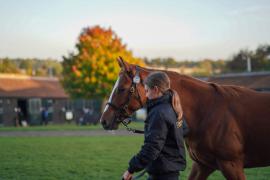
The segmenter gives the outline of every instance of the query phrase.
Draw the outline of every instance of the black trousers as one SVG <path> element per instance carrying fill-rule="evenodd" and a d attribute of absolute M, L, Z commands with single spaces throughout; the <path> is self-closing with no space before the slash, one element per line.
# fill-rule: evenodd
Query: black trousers
<path fill-rule="evenodd" d="M 177 180 L 181 179 L 179 178 L 179 174 L 173 174 L 159 175 L 151 175 L 149 174 L 148 180 Z"/>

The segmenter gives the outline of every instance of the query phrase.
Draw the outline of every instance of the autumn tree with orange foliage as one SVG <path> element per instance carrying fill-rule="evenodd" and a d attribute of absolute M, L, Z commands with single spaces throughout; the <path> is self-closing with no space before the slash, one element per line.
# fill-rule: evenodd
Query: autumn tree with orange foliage
<path fill-rule="evenodd" d="M 99 26 L 96 26 L 83 29 L 78 39 L 78 43 L 76 45 L 77 53 L 70 53 L 67 57 L 63 57 L 63 78 L 62 83 L 66 91 L 74 98 L 103 98 L 109 95 L 113 85 L 117 78 L 120 70 L 116 59 L 121 56 L 128 62 L 139 65 L 143 66 L 144 65 L 143 61 L 137 58 L 134 58 L 131 51 L 127 50 L 126 45 L 122 44 L 121 39 L 110 28 L 106 29 Z"/>

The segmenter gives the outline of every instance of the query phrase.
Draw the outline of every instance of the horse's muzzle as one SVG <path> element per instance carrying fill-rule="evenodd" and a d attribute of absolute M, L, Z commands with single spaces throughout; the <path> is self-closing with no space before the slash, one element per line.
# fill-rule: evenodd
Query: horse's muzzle
<path fill-rule="evenodd" d="M 118 129 L 118 125 L 115 123 L 114 122 L 110 123 L 107 121 L 103 119 L 103 120 L 100 121 L 102 125 L 105 130 L 114 130 Z"/>

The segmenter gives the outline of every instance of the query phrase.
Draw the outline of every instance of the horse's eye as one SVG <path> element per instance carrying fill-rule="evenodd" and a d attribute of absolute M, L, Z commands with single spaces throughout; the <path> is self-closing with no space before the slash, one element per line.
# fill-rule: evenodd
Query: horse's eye
<path fill-rule="evenodd" d="M 117 93 L 121 93 L 125 91 L 125 89 L 123 88 L 119 88 L 117 91 Z"/>

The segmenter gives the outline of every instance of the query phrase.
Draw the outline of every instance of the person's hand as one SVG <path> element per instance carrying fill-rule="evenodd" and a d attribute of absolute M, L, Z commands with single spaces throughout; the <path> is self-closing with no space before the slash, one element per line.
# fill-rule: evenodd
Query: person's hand
<path fill-rule="evenodd" d="M 122 180 L 131 180 L 132 178 L 132 174 L 130 173 L 128 172 L 130 171 L 125 171 L 122 177 Z"/>

